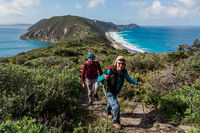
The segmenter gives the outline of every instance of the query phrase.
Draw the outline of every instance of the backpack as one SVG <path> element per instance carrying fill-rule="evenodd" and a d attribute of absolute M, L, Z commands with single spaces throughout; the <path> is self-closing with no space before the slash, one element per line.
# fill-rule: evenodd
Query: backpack
<path fill-rule="evenodd" d="M 83 62 L 86 64 L 86 72 L 88 68 L 88 61 L 85 61 L 87 62 Z M 82 69 L 81 67 L 80 74 L 80 79 L 82 79 Z M 95 61 L 94 60 L 95 68 L 97 68 L 97 63 L 99 62 Z M 85 64 L 83 64 L 83 65 L 84 65 Z"/>
<path fill-rule="evenodd" d="M 106 71 L 104 72 L 105 74 L 107 70 L 112 69 L 113 69 L 114 65 L 109 65 L 111 66 L 107 67 Z M 113 73 L 113 74 L 110 75 L 109 78 L 110 79 L 114 77 L 115 76 L 117 75 Z M 123 74 L 125 78 L 125 76 L 126 72 L 125 74 L 126 69 L 125 72 L 123 69 Z M 111 71 L 111 73 L 112 73 L 112 72 Z"/>
<path fill-rule="evenodd" d="M 88 61 L 84 62 L 86 63 L 86 69 L 88 69 Z M 97 69 L 97 61 L 94 61 L 95 66 Z"/>
<path fill-rule="evenodd" d="M 113 68 L 115 66 L 113 64 L 108 67 L 107 68 L 104 73 L 106 73 L 106 71 Z M 110 75 L 109 77 L 110 78 L 108 79 L 113 78 L 114 75 Z"/>
<path fill-rule="evenodd" d="M 119 90 L 117 91 L 116 89 L 118 80 L 116 79 L 118 79 L 118 75 L 117 71 L 114 67 L 114 65 L 112 65 L 108 67 L 106 71 L 109 69 L 111 70 L 111 74 L 108 79 L 107 82 L 108 91 L 112 92 L 113 94 L 117 94 Z M 122 85 L 123 85 L 126 72 L 127 72 L 126 69 L 123 69 L 121 75 L 120 75 L 122 79 L 122 81 L 120 85 L 120 89 Z"/>

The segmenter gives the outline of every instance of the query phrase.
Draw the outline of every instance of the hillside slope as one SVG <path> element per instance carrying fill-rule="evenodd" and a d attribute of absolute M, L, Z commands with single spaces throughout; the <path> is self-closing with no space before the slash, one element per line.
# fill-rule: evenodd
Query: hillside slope
<path fill-rule="evenodd" d="M 96 37 L 88 37 L 83 39 L 70 41 L 65 41 L 43 48 L 19 54 L 10 58 L 0 59 L 0 95 L 1 106 L 0 110 L 1 120 L 5 121 L 8 119 L 20 119 L 24 116 L 32 117 L 37 119 L 37 121 L 50 127 L 57 127 L 61 130 L 71 132 L 80 126 L 81 122 L 84 130 L 90 130 L 90 124 L 97 121 L 90 117 L 90 110 L 80 104 L 79 94 L 84 90 L 81 88 L 80 71 L 82 64 L 86 59 L 87 52 L 94 52 L 101 65 L 103 70 L 110 66 L 118 55 L 121 55 L 125 57 L 127 61 L 127 65 L 126 67 L 129 72 L 130 76 L 136 79 L 139 77 L 143 80 L 142 86 L 130 85 L 126 81 L 119 95 L 122 115 L 128 110 L 133 109 L 132 103 L 138 102 L 142 102 L 146 105 L 151 105 L 162 111 L 166 114 L 168 119 L 179 122 L 192 124 L 198 126 L 200 122 L 200 117 L 199 113 L 200 105 L 199 96 L 200 92 L 199 88 L 200 84 L 200 53 L 197 51 L 200 45 L 196 45 L 193 50 L 189 46 L 189 49 L 181 49 L 174 53 L 166 54 L 144 53 L 130 53 L 125 50 L 116 50 L 109 45 L 109 42 Z M 135 116 L 140 113 L 136 112 L 130 112 L 133 114 L 138 113 L 135 115 L 128 115 L 124 117 L 133 117 L 132 120 L 136 120 Z M 105 126 L 97 125 L 93 128 L 105 130 Z M 145 129 L 145 127 L 134 127 L 134 129 L 143 130 L 149 131 L 149 129 Z M 122 122 L 124 128 L 130 123 Z M 102 97 L 103 93 L 100 88 L 99 92 Z M 88 128 L 84 125 L 88 124 Z M 131 123 L 135 126 L 136 124 Z"/>
<path fill-rule="evenodd" d="M 23 39 L 31 40 L 44 41 L 53 42 L 57 42 L 65 40 L 76 40 L 81 39 L 88 36 L 105 36 L 105 32 L 112 31 L 119 31 L 119 30 L 116 25 L 110 22 L 105 22 L 97 20 L 93 20 L 81 17 L 67 15 L 69 16 L 59 16 L 53 17 L 49 19 L 44 19 L 38 22 L 34 25 L 29 28 L 27 33 L 26 33 L 20 37 Z"/>

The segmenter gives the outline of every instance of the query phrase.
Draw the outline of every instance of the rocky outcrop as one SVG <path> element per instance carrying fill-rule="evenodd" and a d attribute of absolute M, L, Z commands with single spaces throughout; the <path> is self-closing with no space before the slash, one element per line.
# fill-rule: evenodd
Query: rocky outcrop
<path fill-rule="evenodd" d="M 61 16 L 53 17 L 49 19 L 44 19 L 38 22 L 32 26 L 28 29 L 28 32 L 21 36 L 22 39 L 33 40 L 43 41 L 52 42 L 57 42 L 65 40 L 74 40 L 81 39 L 88 36 L 97 36 L 95 35 L 101 36 L 105 36 L 105 32 L 115 31 L 119 31 L 118 27 L 114 24 L 109 22 L 105 22 L 97 20 L 93 20 L 81 17 L 67 15 L 69 16 Z"/>
<path fill-rule="evenodd" d="M 116 26 L 120 29 L 124 29 L 135 28 L 139 28 L 139 26 L 135 24 L 130 24 L 128 25 L 118 25 Z"/>

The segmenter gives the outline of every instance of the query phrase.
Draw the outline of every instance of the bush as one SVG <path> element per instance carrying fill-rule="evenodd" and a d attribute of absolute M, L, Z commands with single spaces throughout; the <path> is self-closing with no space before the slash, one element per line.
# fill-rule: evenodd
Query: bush
<path fill-rule="evenodd" d="M 9 95 L 13 92 L 15 92 L 19 90 L 20 88 L 25 87 L 29 88 L 33 86 L 30 86 L 33 81 L 34 81 L 32 77 L 30 76 L 31 72 L 30 72 L 26 69 L 23 68 L 19 66 L 7 65 L 0 67 L 0 97 Z"/>
<path fill-rule="evenodd" d="M 177 61 L 181 59 L 184 59 L 189 57 L 188 54 L 183 51 L 176 51 L 178 52 L 170 53 L 168 57 L 169 59 L 167 60 L 172 61 Z"/>
<path fill-rule="evenodd" d="M 101 120 L 99 122 L 98 120 L 98 125 L 94 125 L 96 126 L 89 124 L 88 127 L 82 127 L 81 123 L 79 123 L 79 126 L 75 128 L 74 127 L 73 133 L 86 133 L 84 132 L 91 133 L 109 133 L 107 132 L 111 133 L 115 133 L 116 131 L 114 128 L 109 125 L 107 125 L 107 122 L 111 123 L 109 122 L 111 121 Z"/>
<path fill-rule="evenodd" d="M 30 68 L 14 65 L 9 65 L 5 67 L 0 67 L 0 103 L 1 101 L 0 115 L 3 119 L 10 118 L 19 118 L 23 116 L 30 116 L 36 118 L 41 118 L 45 120 L 49 124 L 54 126 L 58 126 L 67 121 L 66 126 L 71 127 L 75 124 L 77 119 L 82 120 L 84 116 L 81 115 L 81 108 L 78 101 L 79 93 L 79 89 L 81 88 L 81 84 L 78 81 L 76 73 L 74 70 L 72 71 L 66 69 L 62 70 L 50 69 L 41 68 L 35 69 L 28 69 Z M 75 75 L 70 75 L 71 72 Z"/>
<path fill-rule="evenodd" d="M 12 121 L 8 120 L 5 122 L 1 124 L 0 125 L 0 132 L 3 133 L 15 133 L 19 132 L 22 133 L 49 133 L 54 132 L 54 133 L 58 132 L 58 129 L 54 128 L 49 129 L 48 127 L 41 125 L 37 124 L 35 119 L 25 117 L 21 120 L 17 121 Z"/>
<path fill-rule="evenodd" d="M 61 57 L 57 56 L 50 56 L 48 57 L 43 57 L 35 59 L 28 61 L 24 64 L 25 66 L 34 67 L 46 67 L 50 68 L 51 67 L 56 66 L 63 69 L 63 68 L 67 67 L 71 67 L 73 64 L 72 60 L 71 60 L 68 58 Z"/>
<path fill-rule="evenodd" d="M 8 63 L 10 61 L 6 58 L 0 58 L 0 63 Z"/>
<path fill-rule="evenodd" d="M 59 49 L 54 51 L 54 55 L 61 56 L 66 56 L 64 57 L 69 56 L 67 57 L 74 56 L 78 56 L 83 55 L 81 53 L 76 51 L 72 49 Z"/>
<path fill-rule="evenodd" d="M 184 120 L 188 122 L 193 122 L 200 123 L 200 112 L 199 114 L 200 106 L 200 102 L 199 98 L 198 98 L 200 94 L 200 90 L 195 90 L 197 89 L 189 87 L 185 87 L 173 91 L 161 97 L 159 104 L 160 109 L 164 110 L 167 114 L 172 120 L 177 121 Z"/>
<path fill-rule="evenodd" d="M 130 62 L 130 65 L 126 66 L 130 68 L 130 70 L 140 72 L 147 72 L 152 71 L 166 67 L 165 66 L 165 59 L 164 59 L 165 57 L 161 55 L 160 57 L 160 55 L 151 53 L 152 54 L 147 53 L 149 54 L 143 53 L 139 53 L 141 54 L 137 54 L 127 61 L 128 62 Z"/>

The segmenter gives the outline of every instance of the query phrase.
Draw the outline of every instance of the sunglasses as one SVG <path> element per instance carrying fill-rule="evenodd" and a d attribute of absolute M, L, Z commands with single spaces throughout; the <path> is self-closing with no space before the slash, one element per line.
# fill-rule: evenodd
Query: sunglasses
<path fill-rule="evenodd" d="M 117 64 L 121 65 L 125 65 L 125 63 L 117 62 Z"/>

